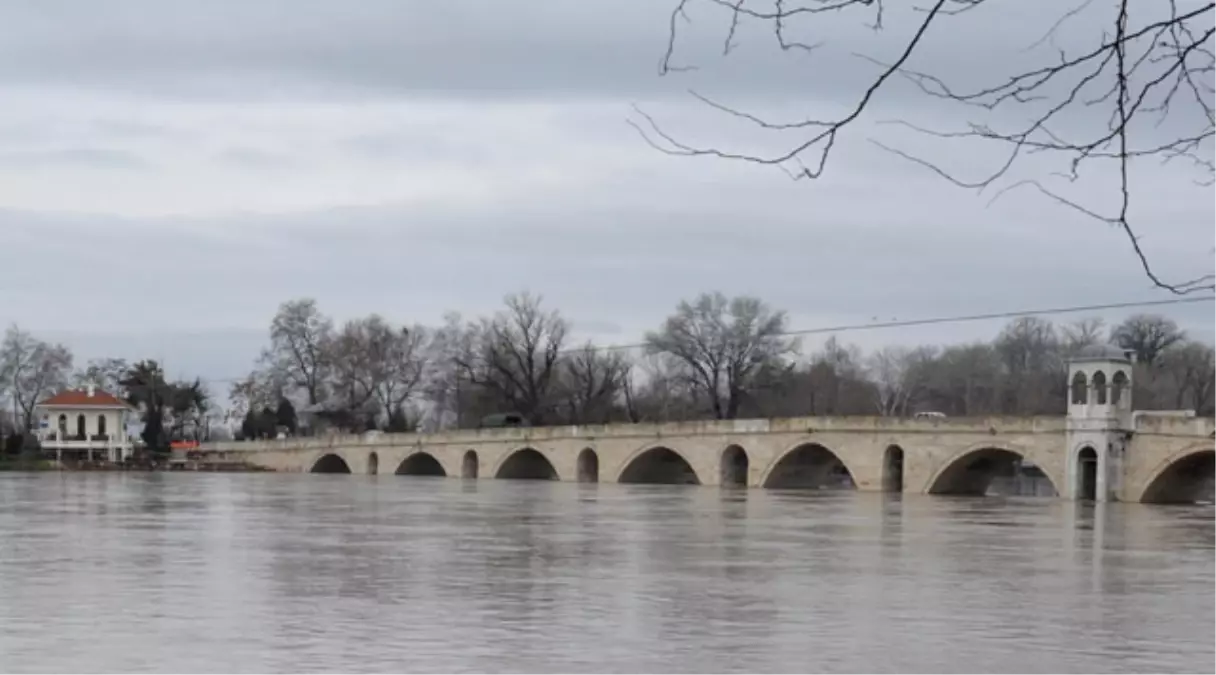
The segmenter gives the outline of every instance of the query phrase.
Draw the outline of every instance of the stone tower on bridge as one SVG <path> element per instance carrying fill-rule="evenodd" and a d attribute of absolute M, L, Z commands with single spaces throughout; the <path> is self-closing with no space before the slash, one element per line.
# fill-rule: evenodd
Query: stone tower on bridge
<path fill-rule="evenodd" d="M 1068 363 L 1069 399 L 1066 422 L 1066 482 L 1060 491 L 1063 498 L 1102 501 L 1114 500 L 1121 488 L 1126 450 L 1134 429 L 1132 395 L 1133 355 L 1110 345 L 1097 345 L 1085 349 Z"/>

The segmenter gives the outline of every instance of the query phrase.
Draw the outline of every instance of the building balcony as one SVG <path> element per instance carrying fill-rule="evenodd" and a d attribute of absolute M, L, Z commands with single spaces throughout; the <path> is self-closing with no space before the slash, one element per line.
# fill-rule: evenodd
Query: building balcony
<path fill-rule="evenodd" d="M 103 449 L 117 447 L 130 447 L 132 443 L 128 437 L 105 434 L 80 435 L 74 434 L 64 434 L 56 432 L 50 432 L 43 435 L 40 439 L 41 444 L 44 448 L 55 449 Z"/>

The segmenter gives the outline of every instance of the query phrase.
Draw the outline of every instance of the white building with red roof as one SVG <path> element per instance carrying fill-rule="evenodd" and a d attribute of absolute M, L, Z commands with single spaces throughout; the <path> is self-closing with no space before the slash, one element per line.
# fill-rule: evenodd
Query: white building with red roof
<path fill-rule="evenodd" d="M 39 439 L 45 452 L 54 452 L 57 461 L 62 461 L 65 456 L 76 459 L 106 459 L 118 463 L 133 453 L 133 443 L 127 432 L 128 420 L 135 411 L 130 405 L 112 394 L 91 385 L 84 389 L 67 389 L 37 404 L 35 414 L 39 420 Z"/>

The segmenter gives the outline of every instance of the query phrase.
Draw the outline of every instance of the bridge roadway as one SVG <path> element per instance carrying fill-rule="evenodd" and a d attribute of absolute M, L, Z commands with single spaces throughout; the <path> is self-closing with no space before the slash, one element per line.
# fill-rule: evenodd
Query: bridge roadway
<path fill-rule="evenodd" d="M 874 417 L 825 417 L 463 430 L 430 434 L 373 434 L 205 444 L 205 457 L 234 461 L 276 471 L 297 472 L 436 475 L 469 479 L 544 479 L 581 482 L 684 483 L 772 488 L 812 488 L 853 484 L 858 490 L 945 494 L 984 494 L 994 476 L 1011 474 L 1018 462 L 1031 463 L 1043 471 L 1060 497 L 1077 498 L 1088 488 L 1093 495 L 1094 469 L 1086 476 L 1082 462 L 1094 453 L 1089 447 L 1075 447 L 1066 417 L 905 419 Z M 1122 448 L 1102 448 L 1120 461 L 1105 462 L 1104 488 L 1110 499 L 1122 501 L 1194 501 L 1210 490 L 1214 464 L 1213 419 L 1145 415 L 1138 417 Z"/>

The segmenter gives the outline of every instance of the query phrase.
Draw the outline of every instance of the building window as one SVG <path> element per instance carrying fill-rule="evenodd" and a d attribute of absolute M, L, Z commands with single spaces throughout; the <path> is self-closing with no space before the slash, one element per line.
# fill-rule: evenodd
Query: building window
<path fill-rule="evenodd" d="M 1087 404 L 1087 394 L 1088 396 L 1086 375 L 1078 370 L 1073 377 L 1071 391 L 1071 400 L 1072 404 Z"/>
<path fill-rule="evenodd" d="M 1121 370 L 1116 372 L 1112 379 L 1111 386 L 1110 399 L 1112 405 L 1120 405 L 1124 398 L 1128 383 L 1128 378 L 1124 371 Z"/>
<path fill-rule="evenodd" d="M 67 436 L 67 418 L 66 414 L 61 414 L 58 418 L 58 430 L 61 436 L 61 438 Z"/>
<path fill-rule="evenodd" d="M 104 414 L 99 414 L 97 421 L 97 434 L 102 435 L 106 434 L 107 430 L 107 422 L 106 418 Z"/>
<path fill-rule="evenodd" d="M 86 438 L 86 419 L 84 414 L 79 414 L 77 418 L 76 427 L 76 435 L 82 440 Z"/>
<path fill-rule="evenodd" d="M 1097 405 L 1105 405 L 1107 402 L 1107 383 L 1105 375 L 1101 370 L 1094 373 L 1092 380 L 1096 398 Z"/>

